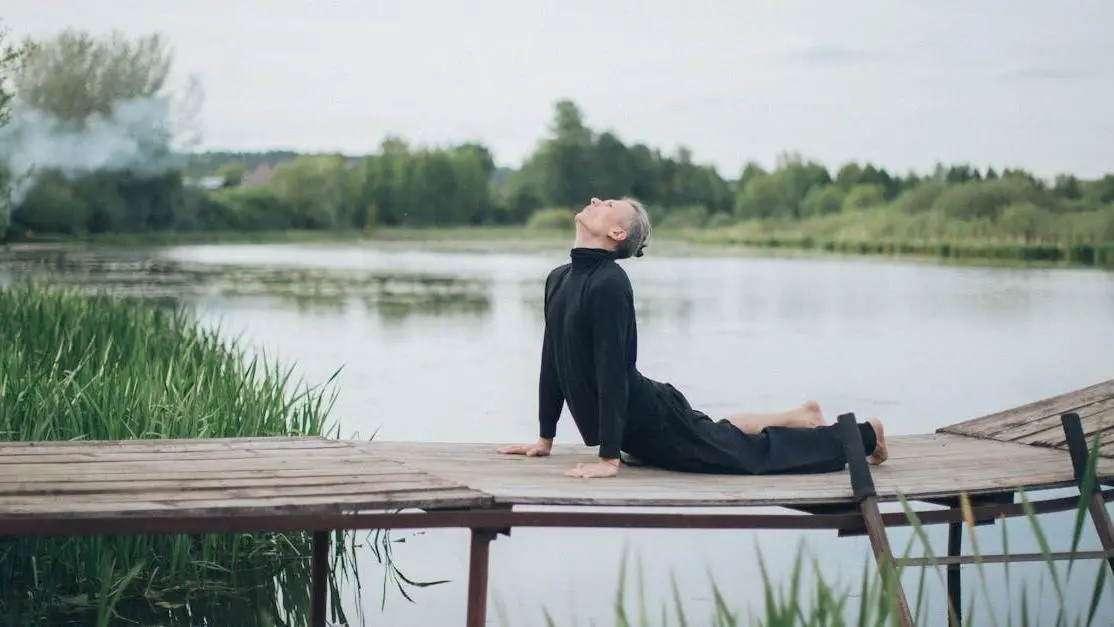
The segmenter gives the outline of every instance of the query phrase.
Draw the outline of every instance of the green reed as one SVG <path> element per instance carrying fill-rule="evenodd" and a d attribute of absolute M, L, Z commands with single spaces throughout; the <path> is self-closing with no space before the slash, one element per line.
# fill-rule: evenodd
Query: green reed
<path fill-rule="evenodd" d="M 861 573 L 849 583 L 838 584 L 825 579 L 815 556 L 808 556 L 803 544 L 798 549 L 787 580 L 775 582 L 767 570 L 764 556 L 758 551 L 761 582 L 735 581 L 729 587 L 710 581 L 713 604 L 710 614 L 695 616 L 686 609 L 674 580 L 670 597 L 652 606 L 646 603 L 640 563 L 634 605 L 628 601 L 627 555 L 622 560 L 613 607 L 613 624 L 617 627 L 704 627 L 896 627 L 899 623 L 892 592 L 897 578 L 880 573 L 872 557 L 865 558 Z M 1011 564 L 994 565 L 1004 569 L 1006 592 L 1004 596 L 988 587 L 987 565 L 981 561 L 981 546 L 968 496 L 960 495 L 968 539 L 965 554 L 975 555 L 976 578 L 964 577 L 963 588 L 969 591 L 967 603 L 960 611 L 961 625 L 1000 627 L 1096 627 L 1110 624 L 1111 616 L 1098 616 L 1101 602 L 1107 597 L 1112 580 L 1106 560 L 1053 560 L 1047 531 L 1041 524 L 1028 496 L 1022 491 L 1020 498 L 1025 514 L 1015 519 L 1026 523 L 1039 548 L 1044 571 L 1038 590 L 1011 582 Z M 936 579 L 942 592 L 946 585 L 945 567 L 931 562 L 928 566 L 897 568 L 917 626 L 944 625 L 960 608 L 952 608 L 946 594 L 940 594 L 940 600 L 931 600 L 926 592 L 930 577 Z M 1095 438 L 1074 516 L 1069 553 L 1079 551 L 1084 526 L 1090 523 L 1088 505 L 1095 490 L 1096 463 L 1099 440 Z M 926 555 L 941 555 L 906 499 L 898 498 L 911 523 L 911 533 L 905 550 L 897 555 L 898 560 L 914 556 L 918 544 Z M 760 607 L 740 611 L 730 608 L 731 590 L 760 584 L 763 598 Z M 1005 520 L 997 520 L 1001 533 L 1001 554 L 1010 555 Z M 1070 579 L 1082 569 L 1095 573 L 1088 583 Z M 1086 594 L 1086 602 L 1079 604 L 1068 597 L 1070 588 Z M 545 606 L 540 611 L 545 625 L 559 625 Z M 501 624 L 509 625 L 503 603 L 495 603 Z M 1055 617 L 1040 623 L 1044 603 Z M 930 616 L 928 602 L 935 602 L 937 614 Z"/>
<path fill-rule="evenodd" d="M 224 340 L 217 329 L 205 328 L 183 309 L 109 296 L 21 285 L 0 289 L 0 441 L 335 435 L 335 426 L 327 432 L 326 418 L 334 397 L 323 386 L 311 387 L 294 381 L 292 371 L 251 355 L 237 343 Z M 118 608 L 140 601 L 170 614 L 193 596 L 240 590 L 244 573 L 254 573 L 248 584 L 263 582 L 273 598 L 277 586 L 282 589 L 283 611 L 298 625 L 309 601 L 296 608 L 299 595 L 287 583 L 308 582 L 311 541 L 309 533 L 121 536 L 0 540 L 0 623 L 33 624 L 49 615 L 59 625 L 68 610 L 94 614 L 105 625 Z M 334 534 L 335 560 L 341 573 L 355 566 L 347 533 Z"/>

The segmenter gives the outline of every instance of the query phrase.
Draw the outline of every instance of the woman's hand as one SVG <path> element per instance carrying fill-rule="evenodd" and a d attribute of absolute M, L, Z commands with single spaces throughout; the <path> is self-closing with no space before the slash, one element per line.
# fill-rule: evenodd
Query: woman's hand
<path fill-rule="evenodd" d="M 543 438 L 539 438 L 538 442 L 534 444 L 514 445 L 507 446 L 497 449 L 498 453 L 514 455 L 535 456 L 541 457 L 550 455 L 552 447 L 552 440 Z"/>
<path fill-rule="evenodd" d="M 604 460 L 602 459 L 594 463 L 581 463 L 575 468 L 565 472 L 566 476 L 578 478 L 599 478 L 612 477 L 617 475 L 619 470 L 619 460 Z"/>

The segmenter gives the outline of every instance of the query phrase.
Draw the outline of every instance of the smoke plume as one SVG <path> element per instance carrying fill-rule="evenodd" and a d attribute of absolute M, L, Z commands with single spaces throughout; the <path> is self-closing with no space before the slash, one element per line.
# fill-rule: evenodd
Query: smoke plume
<path fill-rule="evenodd" d="M 172 144 L 176 135 L 169 98 L 147 97 L 116 102 L 108 115 L 95 114 L 78 124 L 54 116 L 21 103 L 14 106 L 9 124 L 0 129 L 0 160 L 12 179 L 10 207 L 20 205 L 34 183 L 38 172 L 53 170 L 70 179 L 98 171 L 131 172 L 141 176 L 154 176 L 180 169 L 185 165 L 185 156 Z"/>

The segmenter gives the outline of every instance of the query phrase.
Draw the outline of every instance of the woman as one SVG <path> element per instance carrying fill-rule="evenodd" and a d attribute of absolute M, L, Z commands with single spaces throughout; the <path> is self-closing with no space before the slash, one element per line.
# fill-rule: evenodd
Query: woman
<path fill-rule="evenodd" d="M 601 201 L 595 197 L 575 216 L 576 240 L 568 263 L 553 269 L 546 278 L 544 302 L 545 320 L 539 382 L 539 441 L 535 444 L 502 447 L 499 453 L 532 456 L 549 456 L 562 407 L 566 403 L 586 446 L 599 446 L 598 463 L 580 465 L 564 474 L 584 478 L 611 477 L 619 472 L 621 449 L 650 465 L 679 471 L 734 474 L 811 473 L 842 470 L 847 460 L 836 425 L 824 425 L 819 406 L 810 401 L 791 411 L 771 414 L 739 414 L 717 421 L 691 407 L 684 395 L 671 385 L 647 378 L 637 370 L 637 334 L 632 287 L 626 274 L 615 260 L 642 256 L 651 228 L 645 208 L 633 197 Z M 858 426 L 870 464 L 880 464 L 888 458 L 881 422 L 873 419 Z"/>

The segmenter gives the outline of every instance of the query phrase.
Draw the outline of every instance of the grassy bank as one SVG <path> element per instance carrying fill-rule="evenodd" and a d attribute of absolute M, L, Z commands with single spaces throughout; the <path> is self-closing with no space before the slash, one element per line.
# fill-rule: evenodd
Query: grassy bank
<path fill-rule="evenodd" d="M 725 224 L 710 220 L 678 229 L 674 236 L 702 245 L 739 246 L 758 248 L 803 250 L 842 254 L 910 256 L 948 260 L 1029 263 L 1114 268 L 1114 210 L 1064 214 L 1031 224 L 1004 216 L 961 219 L 946 216 L 936 211 L 912 213 L 894 207 L 882 206 L 796 220 L 752 220 Z"/>
<path fill-rule="evenodd" d="M 0 291 L 0 439 L 9 441 L 303 435 L 324 435 L 331 398 L 321 389 L 293 385 L 289 372 L 249 356 L 244 349 L 197 325 L 188 313 L 130 300 L 17 285 Z M 277 586 L 308 581 L 310 538 L 305 533 L 192 536 L 139 536 L 9 540 L 0 543 L 0 622 L 7 624 L 62 624 L 67 615 L 86 625 L 92 615 L 105 622 L 117 603 L 160 608 L 168 621 L 174 612 L 189 613 L 188 601 L 252 582 L 264 586 L 274 610 L 279 611 Z M 296 586 L 281 593 L 287 604 L 300 596 Z M 344 537 L 337 536 L 338 547 L 344 547 Z"/>
<path fill-rule="evenodd" d="M 848 255 L 867 255 L 900 256 L 968 262 L 1007 262 L 1021 264 L 1082 266 L 1087 267 L 1114 268 L 1114 243 L 1034 243 L 999 241 L 962 240 L 950 241 L 925 241 L 890 239 L 870 240 L 823 238 L 787 233 L 775 233 L 763 236 L 728 230 L 711 230 L 707 231 L 688 231 L 682 236 L 693 243 L 732 247 L 810 251 Z"/>
<path fill-rule="evenodd" d="M 961 233 L 901 234 L 894 229 L 830 228 L 830 219 L 797 222 L 753 221 L 711 227 L 668 225 L 655 228 L 648 254 L 729 254 L 736 252 L 792 253 L 888 256 L 973 263 L 1114 268 L 1114 241 L 1066 237 L 1062 239 L 1028 239 L 1006 235 Z M 509 226 L 430 228 L 383 228 L 365 231 L 347 230 L 295 230 L 228 232 L 159 232 L 135 234 L 110 234 L 81 237 L 35 237 L 9 243 L 12 247 L 55 245 L 156 246 L 204 244 L 347 244 L 365 243 L 411 245 L 440 251 L 495 252 L 518 252 L 565 247 L 572 241 L 570 229 Z"/>

